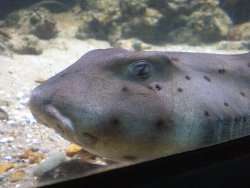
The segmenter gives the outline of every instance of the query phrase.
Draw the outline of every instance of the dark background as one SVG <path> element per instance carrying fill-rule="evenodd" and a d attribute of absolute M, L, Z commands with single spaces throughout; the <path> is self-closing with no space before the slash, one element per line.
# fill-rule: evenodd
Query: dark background
<path fill-rule="evenodd" d="M 249 188 L 250 187 L 250 136 L 232 141 L 214 146 L 193 151 L 179 154 L 139 164 L 85 177 L 78 179 L 52 185 L 47 187 L 71 187 L 94 188 L 96 187 L 101 188 L 105 187 L 110 188 L 114 187 L 121 188 L 178 188 L 180 187 L 191 188 Z"/>

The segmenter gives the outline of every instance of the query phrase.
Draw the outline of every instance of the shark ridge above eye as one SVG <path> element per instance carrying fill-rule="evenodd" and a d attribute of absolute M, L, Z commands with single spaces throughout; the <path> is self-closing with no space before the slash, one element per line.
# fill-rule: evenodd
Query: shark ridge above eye
<path fill-rule="evenodd" d="M 176 52 L 154 51 L 131 52 L 126 50 L 115 48 L 92 50 L 81 57 L 78 61 L 34 89 L 31 94 L 30 107 L 32 114 L 43 124 L 60 132 L 61 136 L 70 141 L 79 145 L 84 149 L 96 155 L 120 162 L 135 162 L 148 160 L 205 147 L 225 142 L 250 135 L 250 71 L 249 67 L 250 53 L 229 55 L 221 54 Z"/>

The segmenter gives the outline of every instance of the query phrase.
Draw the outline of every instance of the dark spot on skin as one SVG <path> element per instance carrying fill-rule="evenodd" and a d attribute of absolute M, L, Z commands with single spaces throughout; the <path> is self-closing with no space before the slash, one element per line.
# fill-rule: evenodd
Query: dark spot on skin
<path fill-rule="evenodd" d="M 122 89 L 123 92 L 127 92 L 128 90 L 128 88 L 124 86 Z"/>
<path fill-rule="evenodd" d="M 156 128 L 161 130 L 163 128 L 165 124 L 165 123 L 164 119 L 160 119 L 158 120 L 157 120 L 155 124 Z"/>
<path fill-rule="evenodd" d="M 205 111 L 205 116 L 209 117 L 210 115 L 208 111 Z"/>
<path fill-rule="evenodd" d="M 187 76 L 184 77 L 188 80 L 191 80 L 191 77 L 187 75 Z"/>
<path fill-rule="evenodd" d="M 178 88 L 177 91 L 179 92 L 183 92 L 183 89 L 182 88 Z"/>
<path fill-rule="evenodd" d="M 226 72 L 226 70 L 224 69 L 219 69 L 218 72 L 221 73 L 221 74 Z"/>
<path fill-rule="evenodd" d="M 175 57 L 170 58 L 171 60 L 172 61 L 176 61 L 174 62 L 179 61 L 179 59 Z"/>
<path fill-rule="evenodd" d="M 239 93 L 244 97 L 245 97 L 245 93 L 241 92 Z"/>
<path fill-rule="evenodd" d="M 234 120 L 236 122 L 238 122 L 239 118 L 235 117 Z"/>
<path fill-rule="evenodd" d="M 120 121 L 118 118 L 113 118 L 113 120 L 112 118 L 110 122 L 111 124 L 111 125 L 115 126 L 119 126 L 121 122 Z"/>
<path fill-rule="evenodd" d="M 128 156 L 123 156 L 124 159 L 128 160 L 133 161 L 137 159 L 136 157 L 131 155 L 126 155 Z"/>
<path fill-rule="evenodd" d="M 229 106 L 228 103 L 224 102 L 224 106 Z"/>
<path fill-rule="evenodd" d="M 246 118 L 247 117 L 243 116 L 243 122 L 246 122 Z"/>
<path fill-rule="evenodd" d="M 161 88 L 157 83 L 155 87 L 157 89 L 155 90 L 159 90 L 157 91 L 161 90 Z"/>
<path fill-rule="evenodd" d="M 247 65 L 250 69 L 250 63 L 249 63 Z"/>
<path fill-rule="evenodd" d="M 209 82 L 211 82 L 210 78 L 206 77 L 208 76 L 203 76 L 205 77 L 203 78 Z"/>

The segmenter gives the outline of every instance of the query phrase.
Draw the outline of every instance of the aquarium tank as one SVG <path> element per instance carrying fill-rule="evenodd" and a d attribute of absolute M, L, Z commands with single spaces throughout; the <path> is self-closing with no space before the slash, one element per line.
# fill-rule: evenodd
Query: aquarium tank
<path fill-rule="evenodd" d="M 81 0 L 10 0 L 0 0 L 0 187 L 37 187 L 87 176 L 138 163 L 152 160 L 250 135 L 250 53 L 250 2 L 245 0 Z M 208 129 L 208 124 L 212 124 L 214 128 Z"/>

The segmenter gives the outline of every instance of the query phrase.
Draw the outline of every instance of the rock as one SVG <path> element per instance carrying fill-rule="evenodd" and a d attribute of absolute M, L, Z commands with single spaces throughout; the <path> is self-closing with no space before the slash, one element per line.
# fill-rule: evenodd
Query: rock
<path fill-rule="evenodd" d="M 32 54 L 37 55 L 41 54 L 44 48 L 48 45 L 45 40 L 57 37 L 58 31 L 56 27 L 56 23 L 51 14 L 45 8 L 41 8 L 35 11 L 31 9 L 22 9 L 14 12 L 9 15 L 6 19 L 5 24 L 4 33 L 8 33 L 8 38 L 5 37 L 5 42 L 9 49 L 14 52 L 21 54 Z"/>
<path fill-rule="evenodd" d="M 161 43 L 165 42 L 182 43 L 192 44 L 209 43 L 225 39 L 229 29 L 232 24 L 231 21 L 227 15 L 222 9 L 218 7 L 219 1 L 217 0 L 212 0 L 208 1 L 202 0 L 195 1 L 181 0 L 157 1 L 143 0 L 119 1 L 109 0 L 94 2 L 86 0 L 84 4 L 84 10 L 81 14 L 83 21 L 82 25 L 78 30 L 76 37 L 83 39 L 94 37 L 98 39 L 106 40 L 110 41 L 112 45 L 116 44 L 118 40 L 128 39 L 134 37 L 145 42 L 154 43 Z"/>
<path fill-rule="evenodd" d="M 227 34 L 229 29 L 232 24 L 229 17 L 220 9 L 214 7 L 213 11 L 209 9 L 206 11 L 198 10 L 200 11 L 194 11 L 191 15 L 182 17 L 183 26 L 178 27 L 174 29 L 168 33 L 168 37 L 171 42 L 180 43 L 187 43 L 193 45 L 197 45 L 200 43 L 209 43 L 218 41 L 226 39 Z"/>
<path fill-rule="evenodd" d="M 119 1 L 109 0 L 101 0 L 93 1 L 87 0 L 85 3 L 85 8 L 81 15 L 83 20 L 82 26 L 80 26 L 77 33 L 76 32 L 76 37 L 82 39 L 91 38 L 93 37 L 99 39 L 112 41 L 120 37 L 120 32 L 118 24 L 121 16 L 121 14 L 119 5 Z"/>
<path fill-rule="evenodd" d="M 24 154 L 23 152 L 19 157 L 21 159 L 27 159 L 32 156 L 34 155 L 35 152 L 36 154 L 37 150 L 33 148 L 31 148 L 29 149 L 25 151 L 24 150 Z"/>
<path fill-rule="evenodd" d="M 14 137 L 10 137 L 12 136 L 9 137 L 5 137 L 0 139 L 0 143 L 9 143 L 14 141 Z"/>
<path fill-rule="evenodd" d="M 41 11 L 34 11 L 36 12 L 31 12 L 30 19 L 29 17 L 30 26 L 29 33 L 33 34 L 38 37 L 42 39 L 50 39 L 56 37 L 58 33 L 58 31 L 56 27 L 56 23 L 55 21 L 47 12 L 45 13 Z"/>
<path fill-rule="evenodd" d="M 8 113 L 7 115 L 7 111 L 6 113 L 1 107 L 0 110 L 0 120 L 8 120 L 9 118 Z"/>
<path fill-rule="evenodd" d="M 100 165 L 96 165 L 84 162 L 83 160 L 77 159 L 71 159 L 73 160 L 66 161 L 61 163 L 57 165 L 53 168 L 47 171 L 46 171 L 37 178 L 38 181 L 41 185 L 46 183 L 47 182 L 55 181 L 55 179 L 57 183 L 60 180 L 66 181 L 73 178 L 81 177 L 85 174 L 89 173 L 91 170 L 98 169 Z"/>
<path fill-rule="evenodd" d="M 11 163 L 0 163 L 0 175 L 4 173 L 14 167 L 15 166 Z"/>
<path fill-rule="evenodd" d="M 245 22 L 245 23 L 234 26 L 231 28 L 228 34 L 228 39 L 231 40 L 238 41 L 242 40 L 246 40 L 250 41 L 250 32 L 249 34 L 250 28 L 250 22 Z"/>
<path fill-rule="evenodd" d="M 61 152 L 54 152 L 56 153 L 52 153 L 50 157 L 49 157 L 45 160 L 41 162 L 38 166 L 33 169 L 33 172 L 34 176 L 38 176 L 38 177 L 40 176 L 46 172 L 52 169 L 65 161 L 66 159 L 63 153 Z"/>
<path fill-rule="evenodd" d="M 133 38 L 129 39 L 121 40 L 119 40 L 114 43 L 114 47 L 125 49 L 131 51 L 143 51 L 147 49 L 150 49 L 151 47 L 150 45 L 143 42 L 137 39 Z"/>
<path fill-rule="evenodd" d="M 9 106 L 10 104 L 11 103 L 7 100 L 3 99 L 0 98 L 0 106 Z"/>
<path fill-rule="evenodd" d="M 156 26 L 159 20 L 162 16 L 161 13 L 159 13 L 156 9 L 150 8 L 146 8 L 145 12 L 144 23 L 145 24 L 151 26 Z"/>
<path fill-rule="evenodd" d="M 250 41 L 221 41 L 223 42 L 219 42 L 217 45 L 217 49 L 220 50 L 250 50 Z"/>
<path fill-rule="evenodd" d="M 9 125 L 14 127 L 18 125 L 16 121 L 12 120 L 8 120 L 7 123 Z"/>
<path fill-rule="evenodd" d="M 16 28 L 18 33 L 19 32 L 23 34 L 32 34 L 42 39 L 49 39 L 53 38 L 57 36 L 58 31 L 56 27 L 56 23 L 51 14 L 45 9 L 43 8 L 38 9 L 40 10 L 24 9 L 14 12 L 7 17 L 6 22 L 6 26 L 9 27 Z"/>
<path fill-rule="evenodd" d="M 69 145 L 65 150 L 66 154 L 68 157 L 72 157 L 81 151 L 82 148 L 80 146 L 73 144 Z"/>
<path fill-rule="evenodd" d="M 40 152 L 37 150 L 33 148 L 27 150 L 26 151 L 18 157 L 21 159 L 29 159 L 29 164 L 39 163 L 41 160 L 45 158 L 45 154 Z"/>
<path fill-rule="evenodd" d="M 46 81 L 46 79 L 41 77 L 37 77 L 37 79 L 36 77 L 34 81 L 37 83 L 42 83 Z"/>
<path fill-rule="evenodd" d="M 45 154 L 41 153 L 37 153 L 37 154 L 30 157 L 29 160 L 29 164 L 33 164 L 38 163 L 45 158 Z"/>
<path fill-rule="evenodd" d="M 10 161 L 14 158 L 12 156 L 8 155 L 6 156 L 5 156 L 2 158 L 6 161 Z"/>
<path fill-rule="evenodd" d="M 25 174 L 24 170 L 20 170 L 18 171 L 17 171 L 11 174 L 10 176 L 10 180 L 11 182 L 15 182 L 19 181 L 23 179 Z"/>
<path fill-rule="evenodd" d="M 31 54 L 38 55 L 42 53 L 44 47 L 42 43 L 36 36 L 28 34 L 26 34 L 28 35 L 15 33 L 12 35 L 13 37 L 9 42 L 10 49 L 15 52 L 19 54 Z"/>

